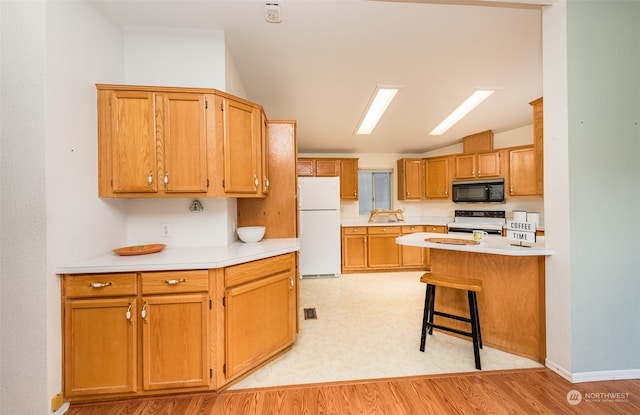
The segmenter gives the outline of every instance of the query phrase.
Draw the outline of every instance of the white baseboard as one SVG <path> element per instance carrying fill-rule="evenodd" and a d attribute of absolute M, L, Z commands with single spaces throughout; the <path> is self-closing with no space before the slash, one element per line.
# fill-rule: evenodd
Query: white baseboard
<path fill-rule="evenodd" d="M 589 372 L 581 372 L 573 373 L 559 365 L 547 359 L 545 362 L 545 366 L 551 370 L 557 373 L 564 378 L 572 383 L 594 382 L 601 381 L 619 380 L 626 379 L 640 379 L 640 369 L 618 370 L 597 371 Z"/>
<path fill-rule="evenodd" d="M 65 402 L 51 415 L 61 415 L 65 413 L 69 409 L 70 405 L 70 403 L 69 402 Z"/>
<path fill-rule="evenodd" d="M 640 369 L 634 369 L 630 370 L 615 370 L 591 372 L 582 372 L 574 373 L 572 377 L 572 382 L 575 383 L 587 382 L 604 381 L 612 380 L 633 379 L 640 379 Z"/>
<path fill-rule="evenodd" d="M 562 377 L 571 382 L 573 382 L 571 372 L 567 370 L 561 366 L 552 361 L 546 358 L 545 362 L 545 366 L 551 370 L 557 373 Z"/>

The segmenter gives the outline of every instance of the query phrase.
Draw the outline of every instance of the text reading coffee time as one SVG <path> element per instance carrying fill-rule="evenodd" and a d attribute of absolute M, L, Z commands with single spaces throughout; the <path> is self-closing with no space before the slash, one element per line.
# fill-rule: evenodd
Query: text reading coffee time
<path fill-rule="evenodd" d="M 523 242 L 529 242 L 536 243 L 536 237 L 535 233 L 536 229 L 536 224 L 532 222 L 525 222 L 507 221 L 507 239 L 512 240 Z"/>

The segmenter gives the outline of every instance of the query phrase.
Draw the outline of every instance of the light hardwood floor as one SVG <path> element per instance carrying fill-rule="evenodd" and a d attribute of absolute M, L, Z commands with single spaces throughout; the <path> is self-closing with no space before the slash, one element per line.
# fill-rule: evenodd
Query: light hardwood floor
<path fill-rule="evenodd" d="M 66 414 L 71 415 L 161 415 L 275 414 L 279 415 L 300 414 L 380 414 L 391 415 L 414 414 L 554 414 L 600 415 L 604 414 L 635 415 L 640 413 L 640 380 L 626 380 L 573 384 L 546 368 L 536 368 L 505 371 L 490 371 L 458 374 L 421 376 L 365 381 L 350 381 L 308 385 L 286 386 L 205 394 L 141 399 L 99 404 L 73 404 Z"/>

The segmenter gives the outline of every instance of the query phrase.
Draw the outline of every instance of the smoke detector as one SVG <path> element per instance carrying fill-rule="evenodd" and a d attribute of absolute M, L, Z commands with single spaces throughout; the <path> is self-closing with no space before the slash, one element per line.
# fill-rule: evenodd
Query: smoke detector
<path fill-rule="evenodd" d="M 281 9 L 278 3 L 265 3 L 265 21 L 272 23 L 277 23 L 281 22 L 282 18 Z"/>

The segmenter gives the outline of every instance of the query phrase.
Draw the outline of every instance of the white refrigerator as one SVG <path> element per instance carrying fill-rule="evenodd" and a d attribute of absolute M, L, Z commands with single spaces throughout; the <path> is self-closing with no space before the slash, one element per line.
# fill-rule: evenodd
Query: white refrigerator
<path fill-rule="evenodd" d="M 336 277 L 341 274 L 341 246 L 340 223 L 340 184 L 339 177 L 298 177 L 299 237 L 300 241 L 299 268 L 301 278 Z"/>

